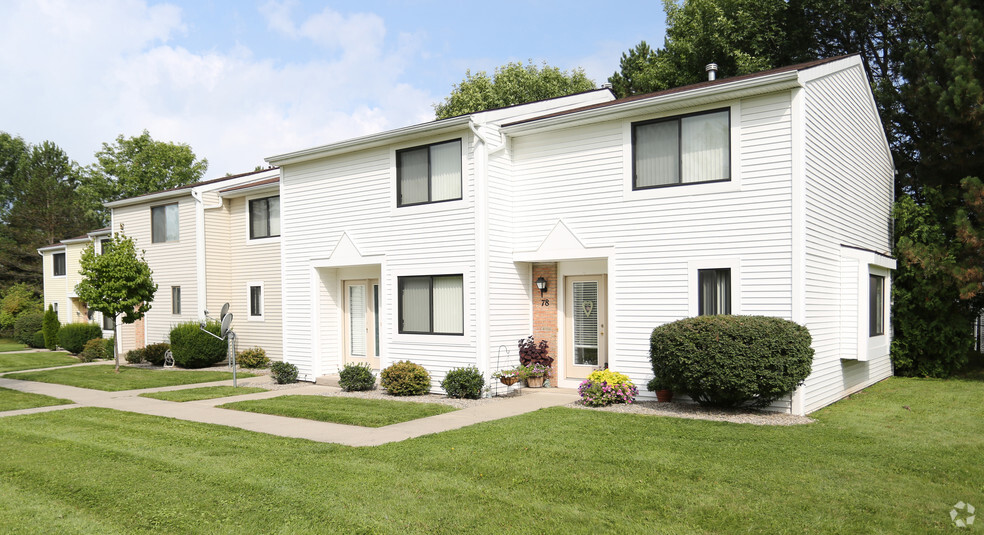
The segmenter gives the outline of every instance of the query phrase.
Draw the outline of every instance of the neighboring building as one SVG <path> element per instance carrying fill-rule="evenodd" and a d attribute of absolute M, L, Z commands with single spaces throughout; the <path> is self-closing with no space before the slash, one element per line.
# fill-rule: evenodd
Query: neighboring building
<path fill-rule="evenodd" d="M 229 303 L 240 350 L 254 346 L 262 347 L 273 361 L 282 359 L 281 343 L 282 329 L 280 258 L 279 170 L 269 169 L 192 184 L 169 190 L 107 203 L 112 212 L 111 228 L 133 238 L 138 250 L 143 250 L 158 288 L 151 310 L 133 325 L 120 325 L 120 344 L 124 351 L 167 340 L 172 327 L 178 323 L 203 319 L 207 310 L 212 317 L 217 317 L 224 303 Z"/>
<path fill-rule="evenodd" d="M 893 164 L 861 61 L 852 55 L 617 100 L 604 90 L 452 118 L 268 158 L 281 168 L 284 359 L 297 365 L 306 380 L 333 373 L 345 362 L 369 361 L 376 369 L 406 358 L 427 367 L 436 386 L 451 368 L 474 365 L 486 373 L 516 364 L 516 341 L 529 335 L 548 340 L 558 364 L 553 384 L 573 388 L 592 370 L 607 365 L 644 386 L 652 374 L 648 358 L 649 334 L 660 324 L 699 314 L 728 313 L 779 316 L 808 326 L 816 353 L 813 372 L 802 387 L 775 408 L 801 415 L 889 376 L 891 249 L 890 210 L 893 199 Z M 542 294 L 534 284 L 541 276 L 548 286 Z M 497 359 L 501 346 L 508 349 L 509 359 Z"/>
<path fill-rule="evenodd" d="M 61 324 L 95 322 L 102 325 L 104 337 L 111 337 L 113 330 L 112 318 L 103 318 L 101 313 L 89 310 L 85 304 L 79 300 L 75 290 L 76 285 L 81 281 L 80 271 L 80 261 L 82 253 L 91 243 L 101 255 L 105 243 L 111 240 L 110 229 L 105 228 L 90 232 L 85 235 L 63 240 L 58 243 L 39 248 L 38 252 L 42 256 L 44 295 L 44 310 L 48 309 L 49 305 L 56 311 Z"/>

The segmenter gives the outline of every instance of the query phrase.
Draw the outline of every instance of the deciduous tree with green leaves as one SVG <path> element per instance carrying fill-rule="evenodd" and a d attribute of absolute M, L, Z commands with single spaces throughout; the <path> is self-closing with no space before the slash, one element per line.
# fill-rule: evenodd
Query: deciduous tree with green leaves
<path fill-rule="evenodd" d="M 113 318 L 114 323 L 114 338 L 118 339 L 118 323 L 131 324 L 143 317 L 150 308 L 158 287 L 153 281 L 152 272 L 143 256 L 143 251 L 137 256 L 136 248 L 132 239 L 124 235 L 122 227 L 119 232 L 114 234 L 108 251 L 97 254 L 92 243 L 83 251 L 80 262 L 80 273 L 83 279 L 75 288 L 80 300 L 87 304 L 88 308 L 101 312 L 104 316 Z M 113 353 L 117 372 L 120 364 L 118 352 L 114 343 Z"/>
<path fill-rule="evenodd" d="M 437 119 L 443 119 L 481 111 L 515 105 L 587 91 L 595 88 L 594 82 L 587 77 L 582 69 L 575 69 L 569 72 L 544 64 L 541 69 L 531 62 L 525 65 L 521 61 L 497 67 L 491 78 L 484 70 L 474 74 L 467 70 L 465 79 L 459 84 L 455 84 L 451 93 L 442 103 L 434 105 Z"/>

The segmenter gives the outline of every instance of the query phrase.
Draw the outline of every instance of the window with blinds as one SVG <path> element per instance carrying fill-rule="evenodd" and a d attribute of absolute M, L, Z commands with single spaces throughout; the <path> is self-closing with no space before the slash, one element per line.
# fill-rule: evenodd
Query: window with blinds
<path fill-rule="evenodd" d="M 253 199 L 249 201 L 249 225 L 250 239 L 257 239 L 280 236 L 279 207 L 279 195 L 258 199 Z"/>
<path fill-rule="evenodd" d="M 179 203 L 167 204 L 169 205 L 155 206 L 151 208 L 152 224 L 152 243 L 179 241 Z"/>
<path fill-rule="evenodd" d="M 423 276 L 399 277 L 399 294 L 400 332 L 412 334 L 438 334 L 459 335 L 463 334 L 463 275 L 440 275 L 438 276 Z"/>
<path fill-rule="evenodd" d="M 731 314 L 731 269 L 704 269 L 698 270 L 698 315 Z"/>
<path fill-rule="evenodd" d="M 366 287 L 360 284 L 358 285 L 347 285 L 348 292 L 349 342 L 349 356 L 362 357 L 366 356 L 366 309 Z"/>
<path fill-rule="evenodd" d="M 724 181 L 730 180 L 730 110 L 723 109 L 632 124 L 633 166 L 633 189 L 645 189 L 693 183 Z"/>
<path fill-rule="evenodd" d="M 869 274 L 869 337 L 884 335 L 885 331 L 884 309 L 885 301 L 884 295 L 885 291 L 885 276 Z"/>
<path fill-rule="evenodd" d="M 398 207 L 462 199 L 461 139 L 397 151 L 397 189 Z"/>
<path fill-rule="evenodd" d="M 573 353 L 575 365 L 598 365 L 599 342 L 598 299 L 598 283 L 594 281 L 576 281 L 572 283 L 573 331 Z"/>

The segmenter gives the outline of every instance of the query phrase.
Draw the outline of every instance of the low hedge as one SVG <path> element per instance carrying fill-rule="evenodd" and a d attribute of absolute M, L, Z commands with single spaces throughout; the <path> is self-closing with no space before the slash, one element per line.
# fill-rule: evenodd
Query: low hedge
<path fill-rule="evenodd" d="M 102 330 L 100 326 L 92 323 L 68 323 L 60 327 L 57 338 L 59 345 L 66 350 L 73 354 L 78 354 L 82 352 L 86 343 L 90 340 L 98 338 L 102 338 Z"/>
<path fill-rule="evenodd" d="M 43 314 L 39 312 L 23 312 L 15 318 L 13 330 L 15 339 L 19 342 L 26 345 L 31 345 L 34 340 L 34 335 L 37 331 L 42 330 L 43 320 Z"/>
<path fill-rule="evenodd" d="M 343 369 L 339 371 L 339 386 L 345 391 L 367 391 L 375 388 L 375 382 L 376 378 L 372 371 L 369 363 L 349 363 L 344 365 Z"/>
<path fill-rule="evenodd" d="M 711 315 L 684 319 L 657 327 L 651 334 L 650 356 L 656 382 L 686 394 L 702 405 L 730 407 L 750 406 L 763 407 L 788 394 L 811 373 L 814 352 L 810 333 L 805 327 L 781 318 L 756 316 Z"/>
<path fill-rule="evenodd" d="M 448 372 L 445 378 L 441 383 L 442 388 L 446 391 L 447 395 L 452 398 L 479 399 L 485 386 L 485 380 L 483 375 L 475 366 L 453 369 Z"/>
<path fill-rule="evenodd" d="M 45 347 L 45 339 L 43 331 L 39 331 L 34 334 L 30 347 L 40 349 Z"/>
<path fill-rule="evenodd" d="M 185 322 L 173 327 L 170 333 L 170 348 L 175 361 L 175 365 L 184 368 L 202 368 L 211 366 L 227 358 L 227 341 L 221 340 L 202 331 L 198 322 Z M 216 321 L 208 321 L 205 326 L 207 330 L 217 336 L 221 331 L 221 324 Z"/>
<path fill-rule="evenodd" d="M 296 383 L 299 375 L 299 371 L 296 365 L 287 362 L 279 361 L 273 363 L 271 367 L 271 376 L 277 384 L 283 384 Z"/>
<path fill-rule="evenodd" d="M 124 357 L 126 362 L 132 364 L 137 364 L 142 363 L 146 361 L 145 355 L 145 351 L 142 347 L 138 349 L 134 349 L 127 352 Z"/>
<path fill-rule="evenodd" d="M 143 360 L 156 366 L 164 366 L 165 358 L 166 351 L 170 349 L 170 344 L 166 343 L 157 343 L 145 346 L 141 351 Z"/>
<path fill-rule="evenodd" d="M 79 359 L 83 362 L 92 362 L 99 359 L 106 359 L 106 349 L 105 342 L 101 339 L 91 339 L 85 343 L 83 350 L 79 354 Z"/>
<path fill-rule="evenodd" d="M 429 393 L 430 389 L 430 376 L 426 369 L 419 365 L 409 361 L 399 361 L 381 371 L 381 386 L 391 395 L 399 396 L 422 395 Z"/>
<path fill-rule="evenodd" d="M 236 359 L 237 363 L 240 367 L 253 369 L 258 368 L 267 368 L 270 364 L 270 359 L 266 354 L 265 350 L 259 347 L 253 347 L 244 350 L 238 353 Z"/>

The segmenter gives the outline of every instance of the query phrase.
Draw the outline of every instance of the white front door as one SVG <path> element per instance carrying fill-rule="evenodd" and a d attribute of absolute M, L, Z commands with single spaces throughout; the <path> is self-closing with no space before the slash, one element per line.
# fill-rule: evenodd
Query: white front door
<path fill-rule="evenodd" d="M 345 363 L 368 362 L 373 369 L 379 369 L 379 327 L 378 323 L 379 285 L 378 280 L 352 280 L 343 282 L 344 302 L 344 328 L 343 339 Z"/>
<path fill-rule="evenodd" d="M 607 319 L 607 305 L 605 291 L 606 275 L 590 275 L 566 277 L 565 286 L 565 374 L 568 379 L 584 379 L 593 371 L 602 367 L 607 363 L 607 341 L 605 336 Z"/>

